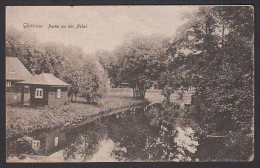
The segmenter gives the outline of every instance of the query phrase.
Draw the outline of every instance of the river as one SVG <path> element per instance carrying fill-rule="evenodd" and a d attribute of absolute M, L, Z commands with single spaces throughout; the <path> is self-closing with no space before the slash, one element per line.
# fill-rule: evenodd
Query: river
<path fill-rule="evenodd" d="M 137 109 L 123 111 L 119 113 L 108 116 L 105 116 L 69 131 L 65 131 L 65 136 L 66 142 L 59 148 L 48 154 L 48 156 L 22 155 L 23 154 L 7 158 L 8 162 L 90 162 L 112 162 L 123 161 L 127 162 L 132 161 L 199 161 L 207 159 L 210 159 L 210 155 L 203 148 L 209 147 L 213 143 L 204 140 L 196 134 L 196 132 L 190 127 L 183 128 L 179 127 L 172 129 L 164 125 L 156 126 L 152 126 L 149 120 L 145 114 L 143 108 L 135 108 Z M 221 145 L 221 143 L 214 142 L 214 146 L 219 147 L 217 144 Z M 197 152 L 199 148 L 201 152 Z"/>

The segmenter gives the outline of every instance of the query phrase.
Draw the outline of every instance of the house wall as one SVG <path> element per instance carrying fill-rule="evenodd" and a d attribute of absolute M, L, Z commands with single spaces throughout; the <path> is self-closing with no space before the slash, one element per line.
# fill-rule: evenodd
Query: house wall
<path fill-rule="evenodd" d="M 20 82 L 16 80 L 6 80 L 6 92 L 19 93 L 21 90 L 21 86 L 16 84 L 16 82 Z M 11 86 L 9 87 L 7 87 L 7 82 L 11 82 Z M 25 93 L 28 93 L 29 91 L 29 89 L 25 88 Z"/>
<path fill-rule="evenodd" d="M 16 92 L 15 81 L 11 80 L 6 80 L 6 92 Z M 7 82 L 11 82 L 11 86 L 9 87 L 7 87 Z"/>
<path fill-rule="evenodd" d="M 50 88 L 48 95 L 48 105 L 51 106 L 55 106 L 64 105 L 68 100 L 68 88 L 66 87 L 54 87 Z M 57 89 L 61 89 L 61 98 L 57 98 L 56 95 L 57 93 Z"/>
<path fill-rule="evenodd" d="M 48 105 L 48 93 L 50 88 L 46 86 L 38 85 L 30 85 L 30 97 L 31 95 L 30 101 L 30 105 L 35 106 L 41 106 Z M 43 98 L 35 98 L 35 92 L 36 88 L 42 88 L 43 90 Z"/>
<path fill-rule="evenodd" d="M 68 87 L 55 87 L 39 85 L 31 85 L 30 88 L 30 96 L 31 94 L 30 104 L 34 106 L 45 106 L 43 105 L 55 106 L 64 105 L 68 100 Z M 35 92 L 36 88 L 42 88 L 43 90 L 43 98 L 35 98 Z M 61 89 L 61 98 L 58 98 L 56 97 L 57 89 Z"/>

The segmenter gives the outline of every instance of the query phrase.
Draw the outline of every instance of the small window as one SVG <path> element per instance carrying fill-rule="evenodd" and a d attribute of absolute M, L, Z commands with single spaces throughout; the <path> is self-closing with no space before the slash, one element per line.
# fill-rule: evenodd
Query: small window
<path fill-rule="evenodd" d="M 43 98 L 43 89 L 39 88 L 37 88 L 35 92 L 35 98 Z"/>
<path fill-rule="evenodd" d="M 58 146 L 58 137 L 55 137 L 54 142 L 54 146 Z"/>
<path fill-rule="evenodd" d="M 6 87 L 11 87 L 11 81 L 7 81 L 6 83 Z"/>
<path fill-rule="evenodd" d="M 56 98 L 61 98 L 61 89 L 57 89 L 56 96 Z"/>

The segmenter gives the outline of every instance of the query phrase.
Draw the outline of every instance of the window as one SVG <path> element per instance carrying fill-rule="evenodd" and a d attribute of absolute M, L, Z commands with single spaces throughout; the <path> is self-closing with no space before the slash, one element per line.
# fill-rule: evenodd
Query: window
<path fill-rule="evenodd" d="M 38 140 L 33 140 L 32 147 L 34 150 L 38 150 L 40 147 L 40 141 Z"/>
<path fill-rule="evenodd" d="M 57 89 L 56 96 L 56 98 L 61 98 L 61 89 Z"/>
<path fill-rule="evenodd" d="M 43 89 L 39 88 L 37 88 L 35 92 L 35 98 L 43 98 Z"/>
<path fill-rule="evenodd" d="M 55 137 L 54 142 L 54 146 L 58 146 L 58 137 Z"/>
<path fill-rule="evenodd" d="M 11 81 L 7 81 L 6 83 L 6 87 L 11 87 Z"/>

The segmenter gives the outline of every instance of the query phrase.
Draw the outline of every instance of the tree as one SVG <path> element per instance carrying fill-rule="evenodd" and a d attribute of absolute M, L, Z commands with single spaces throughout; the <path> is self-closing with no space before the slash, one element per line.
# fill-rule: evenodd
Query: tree
<path fill-rule="evenodd" d="M 36 69 L 39 67 L 37 63 L 37 62 L 42 56 L 42 50 L 40 45 L 39 45 L 37 40 L 31 32 L 23 31 L 25 32 L 20 32 L 16 30 L 16 29 L 12 27 L 8 27 L 6 33 L 6 42 L 5 40 L 7 52 L 6 50 L 6 56 L 11 57 L 15 57 L 19 58 L 19 59 L 30 72 L 32 72 L 32 70 Z"/>
<path fill-rule="evenodd" d="M 230 137 L 226 142 L 229 147 L 221 151 L 228 155 L 228 148 L 236 149 L 239 153 L 235 159 L 242 159 L 246 160 L 251 153 L 246 144 L 252 145 L 253 138 L 251 129 L 253 124 L 253 79 L 254 75 L 253 60 L 253 10 L 249 7 L 242 6 L 222 7 L 203 7 L 199 9 L 187 23 L 179 29 L 179 33 L 172 46 L 176 48 L 175 53 L 186 55 L 183 61 L 184 68 L 190 72 L 185 76 L 191 79 L 185 82 L 191 83 L 197 87 L 196 98 L 196 111 L 201 128 L 208 134 L 219 132 Z M 239 141 L 239 144 L 235 144 L 231 141 Z"/>
<path fill-rule="evenodd" d="M 156 35 L 145 37 L 140 36 L 140 37 L 135 36 L 131 40 L 127 41 L 121 46 L 116 49 L 113 53 L 117 58 L 118 60 L 114 66 L 113 65 L 115 74 L 110 73 L 114 78 L 115 81 L 128 82 L 133 89 L 133 96 L 136 97 L 144 98 L 145 94 L 147 88 L 151 87 L 151 84 L 159 78 L 160 72 L 165 69 L 166 51 L 166 47 L 168 42 L 166 38 L 162 36 Z"/>

